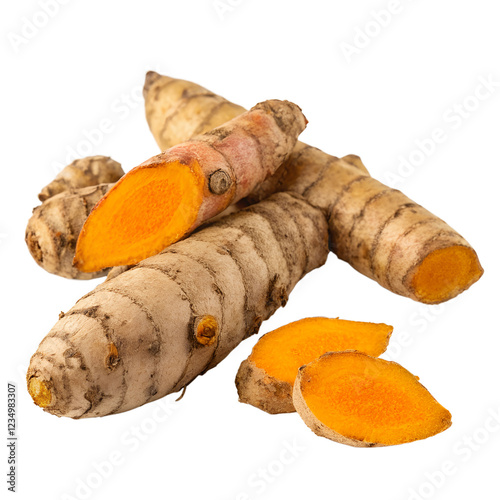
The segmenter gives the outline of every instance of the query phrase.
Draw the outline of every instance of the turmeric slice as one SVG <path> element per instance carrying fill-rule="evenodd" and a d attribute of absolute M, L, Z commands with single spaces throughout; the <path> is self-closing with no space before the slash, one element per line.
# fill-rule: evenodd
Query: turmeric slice
<path fill-rule="evenodd" d="M 385 446 L 405 443 L 427 438 L 446 430 L 451 424 L 451 413 L 437 402 L 424 386 L 419 383 L 418 378 L 397 363 L 375 358 L 356 351 L 330 352 L 300 369 L 293 389 L 293 401 L 297 411 L 304 421 L 317 435 L 325 437 L 337 442 L 357 447 Z"/>
<path fill-rule="evenodd" d="M 287 101 L 270 100 L 259 104 L 247 112 L 221 126 L 191 140 L 173 147 L 143 163 L 121 178 L 93 209 L 83 227 L 77 242 L 74 264 L 80 271 L 91 272 L 107 267 L 134 264 L 161 251 L 247 195 L 260 183 L 275 172 L 292 151 L 298 136 L 306 126 L 306 120 L 298 106 Z"/>
<path fill-rule="evenodd" d="M 353 349 L 378 357 L 386 350 L 393 327 L 388 325 L 318 317 L 312 317 L 293 322 L 266 334 L 255 345 L 250 356 L 242 362 L 236 377 L 236 384 L 240 401 L 254 406 L 271 414 L 295 412 L 292 398 L 293 385 L 300 367 L 316 359 L 326 352 Z"/>

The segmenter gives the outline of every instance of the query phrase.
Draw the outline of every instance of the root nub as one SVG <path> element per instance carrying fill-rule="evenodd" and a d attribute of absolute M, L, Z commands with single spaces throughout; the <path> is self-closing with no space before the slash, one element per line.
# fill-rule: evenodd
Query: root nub
<path fill-rule="evenodd" d="M 217 170 L 210 175 L 209 184 L 209 188 L 211 192 L 216 195 L 221 195 L 225 193 L 231 188 L 232 182 L 230 175 L 226 172 L 222 170 Z"/>
<path fill-rule="evenodd" d="M 201 318 L 198 322 L 196 328 L 196 339 L 199 344 L 204 345 L 211 345 L 216 342 L 219 331 L 219 326 L 216 319 L 213 316 L 207 315 Z"/>
<path fill-rule="evenodd" d="M 108 354 L 105 361 L 106 368 L 110 371 L 114 370 L 118 364 L 120 360 L 119 356 L 118 351 L 114 343 L 110 343 L 108 346 Z"/>
<path fill-rule="evenodd" d="M 44 408 L 50 405 L 52 398 L 51 392 L 46 383 L 38 378 L 33 376 L 28 383 L 28 391 L 32 398 L 35 404 L 43 408 Z"/>

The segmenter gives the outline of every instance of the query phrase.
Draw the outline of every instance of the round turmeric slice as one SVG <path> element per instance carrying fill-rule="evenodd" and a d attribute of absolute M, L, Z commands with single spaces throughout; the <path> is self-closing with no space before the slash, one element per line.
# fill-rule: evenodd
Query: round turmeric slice
<path fill-rule="evenodd" d="M 451 413 L 440 405 L 416 377 L 397 363 L 375 358 L 356 351 L 329 352 L 307 365 L 300 368 L 293 390 L 293 401 L 297 411 L 304 421 L 317 435 L 325 437 L 337 442 L 357 447 L 387 446 L 405 443 L 427 438 L 446 430 L 451 424 Z"/>

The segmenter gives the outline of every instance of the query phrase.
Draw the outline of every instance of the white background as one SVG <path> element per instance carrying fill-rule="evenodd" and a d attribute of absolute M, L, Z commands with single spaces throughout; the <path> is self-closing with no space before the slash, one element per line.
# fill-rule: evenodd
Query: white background
<path fill-rule="evenodd" d="M 498 296 L 498 206 L 500 106 L 499 5 L 496 0 L 408 0 L 332 1 L 209 0 L 183 1 L 65 0 L 48 19 L 36 0 L 4 2 L 1 15 L 1 185 L 0 208 L 2 400 L 6 402 L 6 381 L 18 383 L 18 499 L 118 498 L 205 499 L 210 500 L 327 498 L 392 500 L 498 498 L 498 470 L 500 462 L 500 423 L 493 424 L 493 413 L 500 419 Z M 79 148 L 85 154 L 106 154 L 121 162 L 127 170 L 158 152 L 146 124 L 140 91 L 147 69 L 194 81 L 246 107 L 268 98 L 290 99 L 300 105 L 310 122 L 301 139 L 337 156 L 359 153 L 373 176 L 385 182 L 417 147 L 415 141 L 431 138 L 434 128 L 442 128 L 447 138 L 417 165 L 405 171 L 397 187 L 456 228 L 476 248 L 486 273 L 468 292 L 441 306 L 424 306 L 388 292 L 331 255 L 326 266 L 304 278 L 292 294 L 288 305 L 262 326 L 263 333 L 301 317 L 319 315 L 394 324 L 395 330 L 387 359 L 396 360 L 412 371 L 453 415 L 453 427 L 436 437 L 406 445 L 376 449 L 354 449 L 315 436 L 296 414 L 272 416 L 238 402 L 233 378 L 241 361 L 249 354 L 257 336 L 244 342 L 222 364 L 190 385 L 183 400 L 173 404 L 176 394 L 122 415 L 77 421 L 51 416 L 34 405 L 26 390 L 24 376 L 30 356 L 58 318 L 98 282 L 74 282 L 48 274 L 33 262 L 24 243 L 24 230 L 39 191 L 65 162 L 69 148 Z M 85 151 L 85 133 L 99 126 L 101 119 L 112 120 L 113 129 Z M 495 80 L 497 86 L 479 104 L 473 97 L 481 78 Z M 6 492 L 7 448 L 1 453 L 2 493 Z M 390 7 L 394 10 L 388 23 L 373 15 Z M 112 471 L 95 468 L 111 458 L 119 458 Z M 457 118 L 458 108 L 466 100 L 468 117 Z M 32 20 L 43 26 L 26 28 Z M 295 446 L 295 455 L 283 450 Z"/>

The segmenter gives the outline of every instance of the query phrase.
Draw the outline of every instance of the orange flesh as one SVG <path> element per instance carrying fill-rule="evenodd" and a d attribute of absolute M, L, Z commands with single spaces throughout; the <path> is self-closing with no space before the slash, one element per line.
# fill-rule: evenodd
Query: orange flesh
<path fill-rule="evenodd" d="M 265 370 L 267 374 L 281 381 L 285 381 L 293 385 L 299 368 L 304 365 L 316 359 L 324 353 L 332 351 L 357 350 L 377 357 L 386 350 L 393 328 L 387 325 L 318 317 L 316 318 L 307 318 L 291 323 L 263 336 L 254 347 L 250 359 L 256 366 Z"/>
<path fill-rule="evenodd" d="M 81 271 L 90 272 L 113 266 L 134 264 L 159 252 L 169 245 L 177 241 L 191 229 L 196 219 L 202 202 L 204 178 L 197 164 L 192 168 L 176 161 L 156 167 L 136 167 L 121 179 L 95 207 L 86 221 L 78 240 L 75 258 L 75 264 Z"/>
<path fill-rule="evenodd" d="M 418 300 L 428 303 L 437 303 L 457 295 L 453 292 L 460 292 L 466 289 L 480 278 L 483 272 L 475 252 L 470 248 L 462 246 L 455 246 L 446 248 L 435 250 L 425 258 L 414 275 L 412 285 Z"/>
<path fill-rule="evenodd" d="M 443 431 L 451 425 L 451 414 L 435 400 L 429 392 L 419 383 L 417 378 L 398 364 L 375 358 L 355 352 L 329 354 L 314 362 L 302 370 L 301 391 L 306 404 L 317 419 L 334 431 L 343 436 L 365 442 L 391 445 L 423 439 Z"/>

